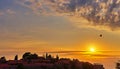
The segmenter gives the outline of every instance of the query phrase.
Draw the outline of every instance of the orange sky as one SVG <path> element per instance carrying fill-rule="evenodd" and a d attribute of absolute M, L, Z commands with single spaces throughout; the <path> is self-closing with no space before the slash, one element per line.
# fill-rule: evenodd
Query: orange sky
<path fill-rule="evenodd" d="M 57 10 L 63 12 L 63 13 L 54 12 L 54 15 L 53 13 L 45 14 L 50 11 L 45 11 L 41 7 L 40 4 L 42 3 L 36 5 L 36 1 L 35 3 L 34 0 L 29 0 L 31 5 L 30 6 L 28 2 L 24 4 L 24 0 L 19 1 L 11 0 L 0 0 L 0 57 L 5 56 L 9 59 L 13 59 L 16 54 L 18 54 L 20 59 L 21 58 L 22 54 L 29 51 L 33 53 L 37 53 L 41 55 L 46 53 L 42 53 L 44 52 L 56 52 L 51 54 L 55 55 L 58 54 L 62 57 L 76 58 L 80 60 L 81 61 L 89 61 L 93 63 L 100 63 L 105 65 L 106 69 L 114 69 L 115 67 L 115 61 L 116 63 L 119 59 L 120 55 L 120 33 L 119 28 L 118 30 L 119 24 L 116 28 L 116 24 L 110 24 L 110 26 L 98 25 L 96 24 L 92 25 L 93 23 L 89 21 L 82 17 L 78 17 L 77 15 L 73 15 L 73 13 L 78 15 L 77 10 L 79 8 L 73 9 L 77 11 L 75 12 L 69 12 L 70 10 L 66 11 L 70 13 L 67 13 L 67 14 L 56 7 L 51 7 L 53 8 L 51 12 L 55 9 L 59 9 Z M 92 47 L 95 48 L 95 52 L 90 53 L 86 52 Z M 101 34 L 104 36 L 100 37 L 100 35 Z M 66 52 L 70 50 L 70 53 Z M 63 1 L 65 0 L 61 0 L 59 1 Z M 40 10 L 38 9 L 42 9 L 42 11 Z M 64 53 L 61 51 L 65 51 Z M 24 5 L 27 4 L 29 5 Z"/>

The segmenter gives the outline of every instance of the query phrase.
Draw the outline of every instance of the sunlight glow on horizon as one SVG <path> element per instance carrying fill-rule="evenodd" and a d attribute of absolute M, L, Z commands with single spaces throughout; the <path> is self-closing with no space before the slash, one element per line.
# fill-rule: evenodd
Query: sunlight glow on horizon
<path fill-rule="evenodd" d="M 90 48 L 90 52 L 95 52 L 95 48 L 91 47 L 93 48 Z"/>
<path fill-rule="evenodd" d="M 96 44 L 89 44 L 88 46 L 88 50 L 92 52 L 93 51 L 95 51 L 97 46 Z"/>

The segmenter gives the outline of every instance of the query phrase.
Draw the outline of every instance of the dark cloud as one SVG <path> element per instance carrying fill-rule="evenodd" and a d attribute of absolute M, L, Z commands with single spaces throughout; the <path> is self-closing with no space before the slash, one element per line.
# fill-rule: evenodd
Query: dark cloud
<path fill-rule="evenodd" d="M 79 17 L 83 17 L 85 19 L 89 21 L 89 23 L 93 25 L 94 26 L 106 26 L 112 29 L 113 30 L 114 30 L 120 27 L 120 0 L 26 0 L 22 3 L 26 6 L 30 6 L 31 8 L 36 10 L 36 11 L 41 13 L 48 12 L 48 11 L 54 13 L 55 16 L 55 13 L 62 14 L 66 14 L 71 16 L 75 16 L 79 18 Z"/>

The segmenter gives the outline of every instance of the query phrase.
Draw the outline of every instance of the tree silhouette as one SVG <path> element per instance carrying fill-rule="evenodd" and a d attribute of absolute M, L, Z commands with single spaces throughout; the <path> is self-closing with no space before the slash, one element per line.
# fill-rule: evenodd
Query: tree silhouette
<path fill-rule="evenodd" d="M 18 60 L 18 55 L 16 55 L 14 59 L 14 60 Z"/>
<path fill-rule="evenodd" d="M 31 54 L 31 59 L 37 59 L 38 57 L 39 56 L 35 53 L 33 54 Z"/>
<path fill-rule="evenodd" d="M 56 60 L 59 60 L 59 56 L 57 54 L 56 56 Z"/>
<path fill-rule="evenodd" d="M 24 60 L 37 59 L 38 57 L 38 55 L 36 54 L 32 54 L 29 52 L 25 52 L 27 53 L 23 54 L 23 58 L 22 56 L 23 60 Z"/>
<path fill-rule="evenodd" d="M 6 63 L 7 62 L 5 57 L 4 56 L 0 58 L 0 62 L 2 63 Z"/>
<path fill-rule="evenodd" d="M 27 53 L 24 53 L 22 58 L 25 60 L 29 59 L 31 55 L 31 53 L 29 52 L 25 52 Z"/>
<path fill-rule="evenodd" d="M 51 54 L 46 53 L 46 59 L 49 60 L 53 59 L 53 56 L 52 58 Z"/>
<path fill-rule="evenodd" d="M 48 54 L 47 52 L 45 58 L 47 59 L 48 58 Z"/>

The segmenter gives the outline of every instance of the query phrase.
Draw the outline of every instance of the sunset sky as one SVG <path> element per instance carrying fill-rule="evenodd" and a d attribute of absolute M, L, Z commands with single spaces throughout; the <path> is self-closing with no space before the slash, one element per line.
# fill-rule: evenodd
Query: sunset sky
<path fill-rule="evenodd" d="M 119 10 L 120 4 L 120 0 L 106 0 L 104 3 L 104 0 L 0 0 L 0 57 L 5 56 L 9 59 L 13 59 L 15 54 L 21 55 L 25 52 L 29 51 L 33 53 L 44 54 L 41 52 L 50 52 L 53 54 L 60 54 L 61 57 L 77 58 L 77 59 L 85 61 L 89 61 L 93 63 L 100 63 L 105 65 L 106 69 L 115 69 L 115 63 L 120 57 L 120 19 L 120 13 L 119 15 L 120 9 Z M 95 51 L 91 52 L 89 51 L 92 47 Z M 100 37 L 100 34 L 102 34 L 102 37 Z"/>

